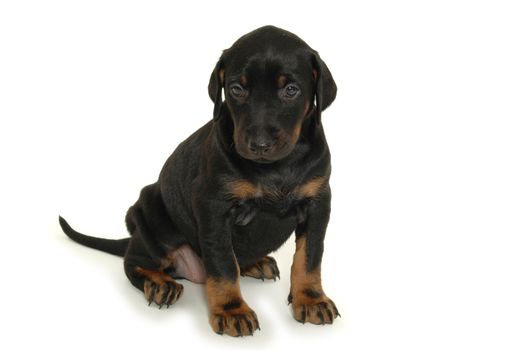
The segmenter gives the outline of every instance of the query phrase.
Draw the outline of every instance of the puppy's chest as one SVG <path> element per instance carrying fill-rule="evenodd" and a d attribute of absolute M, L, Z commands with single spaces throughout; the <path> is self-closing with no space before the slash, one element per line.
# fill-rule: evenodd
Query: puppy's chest
<path fill-rule="evenodd" d="M 271 183 L 253 182 L 246 180 L 236 180 L 232 181 L 227 184 L 228 194 L 233 201 L 233 206 L 231 212 L 235 224 L 241 226 L 245 226 L 253 220 L 259 212 L 271 213 L 280 218 L 295 216 L 299 222 L 304 220 L 306 208 L 309 202 L 320 193 L 327 183 L 326 177 L 316 177 L 302 183 Z"/>

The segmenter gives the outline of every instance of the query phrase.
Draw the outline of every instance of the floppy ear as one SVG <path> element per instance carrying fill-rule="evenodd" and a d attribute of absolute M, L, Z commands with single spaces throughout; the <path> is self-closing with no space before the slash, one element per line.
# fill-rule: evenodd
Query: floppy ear
<path fill-rule="evenodd" d="M 213 119 L 214 121 L 218 120 L 221 114 L 222 100 L 222 92 L 224 81 L 224 75 L 223 62 L 221 58 L 217 63 L 211 75 L 208 87 L 209 96 L 214 103 Z"/>
<path fill-rule="evenodd" d="M 315 104 L 316 102 L 316 122 L 321 124 L 321 112 L 327 108 L 332 103 L 336 97 L 337 89 L 336 83 L 333 79 L 330 71 L 324 62 L 319 56 L 317 52 L 314 51 L 313 62 L 313 72 L 316 83 Z"/>

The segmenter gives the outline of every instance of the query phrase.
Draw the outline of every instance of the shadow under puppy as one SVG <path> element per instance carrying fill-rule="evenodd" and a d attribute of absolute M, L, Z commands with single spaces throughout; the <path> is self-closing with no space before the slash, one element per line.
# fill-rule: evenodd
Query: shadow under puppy
<path fill-rule="evenodd" d="M 169 306 L 177 301 L 184 288 L 175 279 L 182 278 L 198 283 L 205 283 L 210 313 L 209 320 L 214 332 L 236 336 L 251 335 L 259 326 L 256 314 L 246 303 L 240 290 L 239 276 L 248 276 L 261 279 L 275 279 L 280 276 L 276 261 L 267 255 L 279 248 L 295 231 L 296 247 L 291 272 L 291 285 L 289 299 L 295 319 L 303 323 L 330 324 L 339 314 L 335 305 L 325 294 L 322 287 L 320 271 L 326 229 L 330 214 L 330 154 L 321 123 L 321 112 L 332 103 L 336 95 L 336 86 L 329 70 L 318 54 L 296 35 L 272 26 L 266 26 L 244 35 L 223 53 L 211 75 L 208 90 L 214 104 L 213 119 L 180 144 L 166 162 L 156 183 L 147 186 L 141 191 L 139 199 L 127 212 L 126 224 L 131 237 L 119 240 L 110 240 L 86 236 L 75 231 L 60 217 L 60 223 L 65 233 L 72 239 L 84 245 L 124 257 L 125 273 L 133 285 L 143 291 L 148 302 Z"/>

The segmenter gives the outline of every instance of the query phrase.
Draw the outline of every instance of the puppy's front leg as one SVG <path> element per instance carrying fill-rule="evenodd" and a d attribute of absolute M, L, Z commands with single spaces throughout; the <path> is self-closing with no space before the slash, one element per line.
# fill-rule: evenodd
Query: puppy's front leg
<path fill-rule="evenodd" d="M 321 281 L 321 263 L 326 229 L 330 214 L 330 188 L 327 187 L 317 198 L 313 199 L 307 208 L 305 221 L 299 224 L 296 230 L 296 249 L 291 270 L 291 290 L 288 301 L 292 303 L 293 315 L 296 320 L 303 323 L 307 322 L 317 324 L 331 324 L 339 313 L 333 301 L 324 294 Z"/>
<path fill-rule="evenodd" d="M 244 300 L 241 294 L 239 282 L 240 270 L 233 250 L 231 233 L 234 224 L 228 214 L 230 208 L 221 200 L 204 200 L 194 206 L 198 222 L 199 236 L 203 259 L 207 275 L 206 289 L 210 312 L 209 321 L 214 331 L 219 334 L 227 334 L 231 336 L 239 336 L 252 335 L 255 330 L 260 327 L 255 313 Z"/>

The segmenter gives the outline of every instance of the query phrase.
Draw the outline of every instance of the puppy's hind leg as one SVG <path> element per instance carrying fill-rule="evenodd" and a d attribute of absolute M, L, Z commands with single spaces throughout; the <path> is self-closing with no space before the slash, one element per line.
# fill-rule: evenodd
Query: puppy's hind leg
<path fill-rule="evenodd" d="M 132 284 L 137 288 L 143 292 L 146 299 L 150 305 L 152 302 L 156 304 L 161 308 L 166 305 L 168 307 L 176 302 L 181 295 L 184 289 L 182 285 L 176 282 L 172 277 L 161 270 L 161 266 L 153 261 L 147 254 L 137 237 L 133 237 L 128 251 L 125 257 L 124 266 L 126 275 Z"/>
<path fill-rule="evenodd" d="M 167 256 L 166 246 L 161 243 L 161 237 L 173 237 L 173 228 L 170 220 L 166 213 L 162 199 L 159 192 L 158 184 L 152 184 L 142 190 L 138 201 L 128 211 L 126 217 L 126 225 L 132 237 L 126 253 L 124 262 L 126 275 L 134 286 L 143 292 L 150 305 L 154 301 L 161 309 L 164 304 L 168 307 L 177 301 L 183 291 L 183 287 L 164 271 L 163 261 Z"/>

